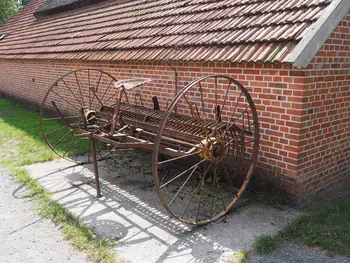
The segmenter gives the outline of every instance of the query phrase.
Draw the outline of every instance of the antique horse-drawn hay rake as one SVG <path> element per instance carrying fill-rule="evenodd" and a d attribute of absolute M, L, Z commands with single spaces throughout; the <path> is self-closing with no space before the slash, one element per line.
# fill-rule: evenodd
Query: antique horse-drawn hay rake
<path fill-rule="evenodd" d="M 150 79 L 117 80 L 107 73 L 96 69 L 80 69 L 68 73 L 54 82 L 46 94 L 41 107 L 41 128 L 45 140 L 52 150 L 60 156 L 79 163 L 78 156 L 87 151 L 89 162 L 91 150 L 94 165 L 97 196 L 100 197 L 100 188 L 97 161 L 110 156 L 119 149 L 135 148 L 153 151 L 152 168 L 154 184 L 161 203 L 172 216 L 185 223 L 199 225 L 220 219 L 233 207 L 246 188 L 251 176 L 257 158 L 259 143 L 259 130 L 256 110 L 250 94 L 239 82 L 227 76 L 216 75 L 200 78 L 187 85 L 169 101 L 169 97 L 174 94 L 174 89 L 167 83 L 156 83 L 150 90 L 146 87 L 152 84 Z M 64 126 L 53 125 L 52 120 L 63 122 Z M 151 97 L 156 92 L 157 96 Z"/>

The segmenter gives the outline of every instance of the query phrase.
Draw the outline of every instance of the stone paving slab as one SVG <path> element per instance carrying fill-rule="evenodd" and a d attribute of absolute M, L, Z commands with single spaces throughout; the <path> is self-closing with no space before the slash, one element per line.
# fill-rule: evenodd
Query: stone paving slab
<path fill-rule="evenodd" d="M 71 167 L 72 163 L 65 160 L 56 161 L 26 166 L 32 177 L 37 179 L 39 183 L 53 193 L 53 197 L 85 222 L 95 227 L 98 235 L 118 238 L 119 240 L 115 248 L 117 252 L 125 261 L 134 263 L 187 262 L 224 262 L 240 249 L 251 249 L 253 240 L 260 235 L 274 232 L 298 216 L 300 212 L 289 208 L 285 210 L 277 209 L 261 204 L 243 206 L 230 214 L 222 221 L 202 227 L 191 227 L 169 217 L 159 201 L 152 183 L 152 178 L 149 167 L 140 165 L 136 159 L 130 158 L 127 167 L 118 162 L 103 161 L 98 163 L 101 179 L 102 198 L 96 199 L 93 183 L 92 165 Z"/>
<path fill-rule="evenodd" d="M 14 183 L 12 178 L 8 175 L 0 171 L 0 263 L 44 263 L 78 263 L 91 262 L 87 259 L 85 254 L 74 249 L 63 237 L 60 228 L 49 220 L 41 218 L 35 211 L 35 204 L 26 199 L 28 194 L 23 186 Z"/>

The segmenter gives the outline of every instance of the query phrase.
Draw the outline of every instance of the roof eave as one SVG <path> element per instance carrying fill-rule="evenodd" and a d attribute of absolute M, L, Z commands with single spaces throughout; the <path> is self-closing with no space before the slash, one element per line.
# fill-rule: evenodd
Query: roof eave
<path fill-rule="evenodd" d="M 333 0 L 323 11 L 323 12 L 319 18 L 308 30 L 305 35 L 297 45 L 287 57 L 282 61 L 286 63 L 291 63 L 297 67 L 307 67 L 310 62 L 316 54 L 326 41 L 330 35 L 347 13 L 350 8 L 350 0 Z"/>

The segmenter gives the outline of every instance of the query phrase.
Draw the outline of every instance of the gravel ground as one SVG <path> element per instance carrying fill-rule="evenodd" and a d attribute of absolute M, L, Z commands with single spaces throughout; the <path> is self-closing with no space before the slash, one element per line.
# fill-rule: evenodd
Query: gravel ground
<path fill-rule="evenodd" d="M 256 256 L 249 259 L 246 263 L 283 263 L 281 262 L 290 263 L 350 263 L 350 259 L 348 258 L 338 256 L 334 257 L 327 256 L 325 252 L 317 248 L 311 248 L 304 246 L 293 244 L 287 244 L 268 255 L 260 256 Z"/>
<path fill-rule="evenodd" d="M 50 221 L 42 218 L 34 211 L 35 205 L 25 198 L 26 194 L 21 187 L 13 182 L 11 177 L 5 174 L 0 171 L 0 263 L 18 263 L 22 262 L 29 263 L 61 263 L 65 262 L 76 263 L 82 263 L 89 262 L 84 254 L 77 251 L 70 246 L 63 238 L 59 227 Z"/>

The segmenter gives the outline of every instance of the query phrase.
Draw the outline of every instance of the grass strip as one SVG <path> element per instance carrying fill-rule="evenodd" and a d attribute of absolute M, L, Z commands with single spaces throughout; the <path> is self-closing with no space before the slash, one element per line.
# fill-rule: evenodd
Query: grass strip
<path fill-rule="evenodd" d="M 331 255 L 340 255 L 350 257 L 350 199 L 343 197 L 338 197 L 333 200 L 325 202 L 321 205 L 318 206 L 289 224 L 281 230 L 275 235 L 268 235 L 260 236 L 256 241 L 254 246 L 256 251 L 259 253 L 268 253 L 274 250 L 282 244 L 286 242 L 294 241 L 303 243 L 310 246 L 317 246 L 323 249 Z"/>
<path fill-rule="evenodd" d="M 246 261 L 248 257 L 248 252 L 245 250 L 240 250 L 236 252 L 230 260 L 226 261 L 226 263 L 242 263 L 246 262 Z"/>
<path fill-rule="evenodd" d="M 116 257 L 113 247 L 115 240 L 98 237 L 93 228 L 85 224 L 60 204 L 52 199 L 51 194 L 38 184 L 36 180 L 32 179 L 27 171 L 20 166 L 27 165 L 35 163 L 53 160 L 56 156 L 43 141 L 41 136 L 39 118 L 39 114 L 28 110 L 4 99 L 0 99 L 0 147 L 2 150 L 0 153 L 0 163 L 5 168 L 13 175 L 18 183 L 25 185 L 32 199 L 38 206 L 39 214 L 43 217 L 49 219 L 62 226 L 64 238 L 69 240 L 73 246 L 87 254 L 94 262 L 101 263 L 115 263 L 120 262 Z M 59 146 L 63 149 L 72 142 L 66 141 Z M 56 121 L 51 122 L 52 127 L 60 127 L 60 123 Z"/>

